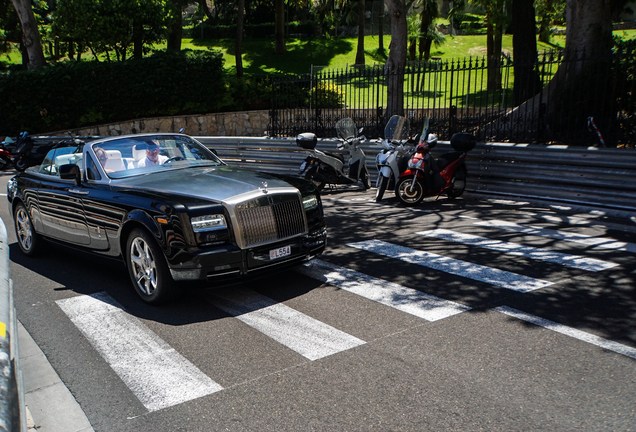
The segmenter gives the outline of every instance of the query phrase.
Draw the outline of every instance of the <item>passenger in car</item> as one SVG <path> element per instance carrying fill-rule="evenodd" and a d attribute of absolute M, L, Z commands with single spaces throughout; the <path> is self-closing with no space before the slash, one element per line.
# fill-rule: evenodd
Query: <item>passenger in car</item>
<path fill-rule="evenodd" d="M 106 168 L 106 165 L 108 161 L 108 156 L 105 150 L 101 149 L 103 148 L 96 147 L 95 150 L 95 154 L 103 168 L 106 173 L 111 173 L 115 170 Z"/>
<path fill-rule="evenodd" d="M 159 154 L 160 148 L 157 142 L 153 141 L 154 142 L 149 143 L 146 149 L 146 157 L 138 162 L 138 167 L 146 167 L 158 165 L 162 165 L 169 157 Z"/>

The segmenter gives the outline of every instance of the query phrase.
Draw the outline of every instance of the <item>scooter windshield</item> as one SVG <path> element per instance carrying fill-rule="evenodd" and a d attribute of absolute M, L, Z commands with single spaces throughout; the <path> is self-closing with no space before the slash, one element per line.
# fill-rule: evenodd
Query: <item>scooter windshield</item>
<path fill-rule="evenodd" d="M 357 137 L 357 131 L 355 123 L 351 118 L 345 118 L 340 120 L 336 124 L 336 128 L 338 137 L 344 140 L 348 140 Z"/>
<path fill-rule="evenodd" d="M 385 133 L 384 135 L 386 140 L 392 142 L 399 142 L 407 140 L 409 136 L 410 128 L 410 123 L 407 118 L 402 116 L 395 115 L 390 118 L 385 127 Z"/>

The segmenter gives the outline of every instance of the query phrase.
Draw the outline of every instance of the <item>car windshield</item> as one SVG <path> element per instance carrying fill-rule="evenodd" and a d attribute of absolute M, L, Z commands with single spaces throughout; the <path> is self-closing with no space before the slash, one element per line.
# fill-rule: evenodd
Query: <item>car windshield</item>
<path fill-rule="evenodd" d="M 101 165 L 109 178 L 116 179 L 130 177 L 168 169 L 180 169 L 197 166 L 223 165 L 223 162 L 204 146 L 188 136 L 176 135 L 146 135 L 148 136 L 128 137 L 95 144 L 91 147 L 95 158 Z"/>

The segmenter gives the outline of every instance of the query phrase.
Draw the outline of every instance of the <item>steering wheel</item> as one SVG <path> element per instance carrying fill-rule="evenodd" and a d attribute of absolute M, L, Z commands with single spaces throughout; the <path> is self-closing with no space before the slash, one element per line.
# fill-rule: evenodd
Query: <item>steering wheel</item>
<path fill-rule="evenodd" d="M 186 159 L 180 156 L 175 156 L 166 160 L 164 163 L 165 164 L 175 161 L 185 160 Z"/>

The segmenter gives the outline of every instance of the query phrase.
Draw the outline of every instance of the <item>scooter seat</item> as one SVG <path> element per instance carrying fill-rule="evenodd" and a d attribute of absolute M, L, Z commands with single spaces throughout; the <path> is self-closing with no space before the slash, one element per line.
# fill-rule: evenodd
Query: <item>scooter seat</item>
<path fill-rule="evenodd" d="M 445 168 L 452 162 L 459 158 L 463 153 L 464 152 L 449 152 L 441 155 L 437 158 L 435 160 L 437 166 L 439 171 L 441 171 Z"/>

